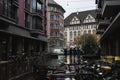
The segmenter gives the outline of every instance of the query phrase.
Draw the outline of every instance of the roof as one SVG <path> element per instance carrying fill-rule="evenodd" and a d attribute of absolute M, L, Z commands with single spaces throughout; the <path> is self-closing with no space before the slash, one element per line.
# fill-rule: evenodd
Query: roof
<path fill-rule="evenodd" d="M 65 12 L 64 8 L 58 4 L 58 3 L 53 0 L 48 0 L 48 5 L 53 5 L 58 7 L 62 9 L 63 11 L 64 12 Z"/>
<path fill-rule="evenodd" d="M 48 4 L 58 4 L 53 0 L 48 0 Z"/>
<path fill-rule="evenodd" d="M 86 10 L 88 11 L 76 12 L 72 13 L 67 17 L 64 19 L 64 22 L 65 26 L 70 25 L 70 21 L 76 16 L 82 23 L 86 17 L 90 14 L 91 16 L 95 18 L 96 16 L 96 10 Z"/>

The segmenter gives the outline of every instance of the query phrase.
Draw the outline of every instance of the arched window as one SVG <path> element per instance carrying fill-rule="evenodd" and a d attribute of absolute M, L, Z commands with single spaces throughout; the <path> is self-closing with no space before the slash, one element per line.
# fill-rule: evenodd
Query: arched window
<path fill-rule="evenodd" d="M 70 33 L 70 40 L 72 37 L 72 30 Z"/>
<path fill-rule="evenodd" d="M 84 34 L 87 34 L 87 31 L 85 29 Z"/>
<path fill-rule="evenodd" d="M 65 38 L 67 36 L 67 32 L 65 32 Z"/>
<path fill-rule="evenodd" d="M 91 30 L 88 30 L 88 34 L 91 34 Z"/>
<path fill-rule="evenodd" d="M 74 36 L 76 36 L 76 31 L 74 31 Z"/>
<path fill-rule="evenodd" d="M 78 31 L 78 37 L 80 35 L 80 31 Z"/>

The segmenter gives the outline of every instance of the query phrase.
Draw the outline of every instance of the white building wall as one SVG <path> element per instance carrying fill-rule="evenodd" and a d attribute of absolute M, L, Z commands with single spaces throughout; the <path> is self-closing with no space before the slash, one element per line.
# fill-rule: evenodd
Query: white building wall
<path fill-rule="evenodd" d="M 74 35 L 74 31 L 75 31 L 76 31 L 76 35 L 78 36 L 78 31 L 80 31 L 80 35 L 79 36 L 84 34 L 84 31 L 88 32 L 87 33 L 87 35 L 89 30 L 90 30 L 92 35 L 94 30 L 96 31 L 95 25 L 97 28 L 97 25 L 95 24 L 90 24 L 90 26 L 88 25 L 86 25 L 90 27 L 88 28 L 86 28 L 85 24 L 84 26 L 82 25 L 78 27 L 81 27 L 77 29 L 77 30 L 74 28 L 76 30 L 74 30 L 73 31 L 73 27 L 72 29 L 69 28 L 71 27 L 64 27 L 66 28 L 65 32 L 67 32 L 67 44 L 70 45 L 70 40 L 74 41 L 75 36 Z M 70 32 L 72 31 L 72 33 L 73 37 L 71 39 L 70 36 Z M 73 26 L 75 27 L 77 26 Z"/>

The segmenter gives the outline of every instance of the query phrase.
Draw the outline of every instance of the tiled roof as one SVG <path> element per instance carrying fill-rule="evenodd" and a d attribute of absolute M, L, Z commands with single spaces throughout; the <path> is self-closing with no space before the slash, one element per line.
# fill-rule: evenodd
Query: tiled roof
<path fill-rule="evenodd" d="M 70 25 L 70 21 L 76 16 L 81 22 L 82 24 L 84 20 L 90 13 L 91 16 L 95 18 L 96 16 L 96 10 L 86 10 L 88 11 L 76 12 L 72 13 L 67 17 L 64 19 L 64 24 L 65 26 Z"/>

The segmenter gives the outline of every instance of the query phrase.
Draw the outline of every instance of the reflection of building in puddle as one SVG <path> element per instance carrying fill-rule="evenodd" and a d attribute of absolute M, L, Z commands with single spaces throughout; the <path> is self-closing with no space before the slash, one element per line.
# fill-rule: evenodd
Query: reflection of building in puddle
<path fill-rule="evenodd" d="M 73 78 L 65 78 L 65 80 L 76 80 Z"/>

